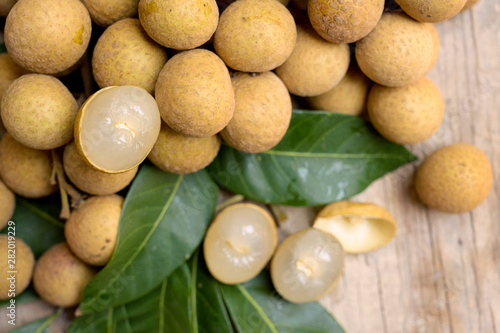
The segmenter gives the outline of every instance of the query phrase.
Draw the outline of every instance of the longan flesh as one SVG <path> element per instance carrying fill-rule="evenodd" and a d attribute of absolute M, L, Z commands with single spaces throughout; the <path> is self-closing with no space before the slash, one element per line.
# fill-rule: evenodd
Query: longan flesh
<path fill-rule="evenodd" d="M 267 211 L 253 204 L 237 204 L 224 209 L 214 220 L 207 232 L 204 242 L 204 255 L 209 270 L 216 279 L 227 284 L 233 284 L 245 282 L 256 276 L 264 267 L 270 259 L 277 245 L 277 231 L 274 221 Z"/>

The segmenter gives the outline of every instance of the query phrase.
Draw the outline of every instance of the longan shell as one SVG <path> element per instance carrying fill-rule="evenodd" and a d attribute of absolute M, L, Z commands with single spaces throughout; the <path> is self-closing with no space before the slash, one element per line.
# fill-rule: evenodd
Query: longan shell
<path fill-rule="evenodd" d="M 215 0 L 141 0 L 139 4 L 139 18 L 144 28 L 151 37 L 158 43 L 169 48 L 180 50 L 192 49 L 202 45 L 209 41 L 217 28 L 219 17 L 219 13 L 217 4 Z"/>
<path fill-rule="evenodd" d="M 383 14 L 381 19 L 372 32 L 364 38 L 356 43 L 355 54 L 360 68 L 371 80 L 382 85 L 392 87 L 407 85 L 422 77 L 428 70 L 432 59 L 434 47 L 431 33 L 426 25 L 415 21 L 403 13 L 394 13 L 388 12 Z"/>
<path fill-rule="evenodd" d="M 82 0 L 82 1 L 88 10 L 93 22 L 100 26 L 107 27 L 118 21 L 128 18 L 131 18 L 136 16 L 138 12 L 138 8 L 139 0 Z"/>
<path fill-rule="evenodd" d="M 138 166 L 132 169 L 121 173 L 108 173 L 102 172 L 88 165 L 84 159 L 79 154 L 74 141 L 65 146 L 63 157 L 63 163 L 65 174 L 76 187 L 81 190 L 92 195 L 109 195 L 119 192 L 131 183 L 138 171 Z"/>
<path fill-rule="evenodd" d="M 211 136 L 219 132 L 226 126 L 233 116 L 235 102 L 231 79 L 227 68 L 222 60 L 215 53 L 202 49 L 196 49 L 177 54 L 168 61 L 160 73 L 155 89 L 155 96 L 162 118 L 170 128 L 185 135 L 196 137 L 206 137 Z"/>
<path fill-rule="evenodd" d="M 351 64 L 350 68 L 342 80 L 335 86 L 332 89 L 321 95 L 308 98 L 308 100 L 313 109 L 322 110 L 359 116 L 366 108 L 366 104 L 368 92 L 371 82 L 361 71 L 357 65 Z"/>
<path fill-rule="evenodd" d="M 162 122 L 162 127 L 157 141 L 150 153 L 148 157 L 150 161 L 160 169 L 166 172 L 181 174 L 196 172 L 206 167 L 214 160 L 218 153 L 221 145 L 221 141 L 218 135 L 214 135 L 202 138 L 190 137 L 174 131 Z"/>
<path fill-rule="evenodd" d="M 481 204 L 487 197 L 492 188 L 493 178 L 491 163 L 483 151 L 473 145 L 462 143 L 457 143 L 437 150 L 427 157 L 417 170 L 414 183 L 416 192 L 423 203 L 431 208 L 450 213 L 463 213 L 471 211 Z"/>
<path fill-rule="evenodd" d="M 7 18 L 4 33 L 6 47 L 13 60 L 30 71 L 46 74 L 55 74 L 65 71 L 78 62 L 86 50 L 91 37 L 91 18 L 85 6 L 78 0 L 20 0 L 12 9 Z"/>
<path fill-rule="evenodd" d="M 6 90 L 7 90 L 11 83 L 22 75 L 27 73 L 25 69 L 16 64 L 12 59 L 8 53 L 1 53 L 0 56 L 0 102 L 3 95 Z"/>
<path fill-rule="evenodd" d="M 13 273 L 7 273 L 10 271 L 18 271 L 15 274 L 15 295 L 18 296 L 27 288 L 31 281 L 35 260 L 32 250 L 24 241 L 17 237 L 10 243 L 16 246 L 13 248 L 9 248 L 9 244 L 8 236 L 4 234 L 0 234 L 0 250 L 2 254 L 0 257 L 0 300 L 5 300 L 9 299 L 10 281 L 6 279 Z M 8 252 L 9 249 L 15 250 L 15 266 L 13 270 L 10 266 L 11 262 L 8 261 L 8 255 L 13 253 Z"/>
<path fill-rule="evenodd" d="M 29 198 L 42 198 L 54 193 L 57 189 L 57 185 L 51 185 L 50 180 L 52 172 L 52 160 L 50 151 L 37 150 L 23 146 L 12 138 L 9 134 L 5 134 L 0 142 L 0 173 L 1 177 L 5 183 L 12 191 L 21 196 Z"/>
<path fill-rule="evenodd" d="M 100 88 L 111 86 L 132 85 L 143 88 L 153 95 L 156 81 L 160 72 L 167 60 L 167 55 L 165 49 L 152 40 L 144 30 L 141 25 L 138 19 L 126 19 L 115 23 L 106 29 L 97 42 L 93 52 L 92 63 L 92 69 L 94 77 Z"/>
<path fill-rule="evenodd" d="M 233 118 L 221 133 L 222 138 L 232 147 L 241 151 L 252 153 L 259 153 L 270 149 L 279 143 L 287 131 L 290 122 L 292 111 L 292 106 L 290 96 L 285 86 L 276 74 L 271 72 L 267 72 L 255 75 L 240 72 L 233 75 L 232 82 L 236 98 L 236 105 Z"/>
<path fill-rule="evenodd" d="M 443 119 L 445 104 L 441 93 L 439 89 L 429 78 L 424 77 L 411 84 L 401 87 L 384 87 L 375 83 L 371 89 L 368 98 L 367 108 L 370 119 L 372 123 L 379 133 L 391 142 L 402 144 L 417 144 L 431 137 L 439 128 Z"/>
<path fill-rule="evenodd" d="M 271 70 L 283 64 L 293 51 L 296 39 L 296 28 L 294 20 L 291 14 L 282 4 L 275 0 L 239 0 L 228 6 L 221 15 L 218 27 L 214 37 L 214 46 L 217 53 L 229 67 L 239 71 L 250 72 L 263 72 Z"/>
<path fill-rule="evenodd" d="M 14 213 L 16 203 L 15 200 L 15 196 L 13 192 L 0 180 L 0 231 L 4 228 L 12 217 Z"/>
<path fill-rule="evenodd" d="M 55 306 L 62 307 L 70 307 L 75 306 L 81 302 L 85 287 L 95 274 L 96 270 L 82 261 L 71 252 L 67 244 L 64 242 L 55 245 L 48 249 L 38 260 L 35 266 L 33 277 L 33 281 L 34 287 L 38 295 L 45 301 Z"/>
<path fill-rule="evenodd" d="M 308 13 L 310 21 L 313 27 L 320 36 L 326 40 L 333 43 L 352 43 L 357 41 L 364 37 L 371 32 L 381 18 L 384 8 L 385 0 L 379 0 L 310 0 L 308 3 Z"/>
<path fill-rule="evenodd" d="M 38 74 L 26 74 L 15 80 L 6 91 L 2 100 L 1 113 L 3 123 L 7 130 L 17 141 L 26 146 L 34 149 L 49 150 L 62 146 L 72 140 L 74 124 L 78 110 L 78 105 L 72 94 L 58 79 L 48 75 Z"/>
<path fill-rule="evenodd" d="M 116 244 L 120 217 L 124 200 L 122 196 L 116 195 L 89 197 L 76 209 L 72 211 L 70 217 L 65 224 L 65 234 L 68 245 L 73 253 L 82 260 L 88 264 L 96 266 L 103 266 L 110 260 L 114 252 Z"/>
<path fill-rule="evenodd" d="M 283 65 L 275 69 L 276 73 L 286 85 L 290 93 L 303 97 L 310 96 L 316 96 L 324 93 L 331 89 L 340 82 L 345 75 L 348 69 L 350 61 L 350 53 L 348 44 L 336 44 L 328 42 L 321 38 L 312 28 L 297 26 L 297 40 L 293 52 Z"/>
<path fill-rule="evenodd" d="M 444 21 L 458 14 L 466 4 L 467 0 L 395 0 L 407 14 L 419 22 L 426 22 L 435 23 Z"/>

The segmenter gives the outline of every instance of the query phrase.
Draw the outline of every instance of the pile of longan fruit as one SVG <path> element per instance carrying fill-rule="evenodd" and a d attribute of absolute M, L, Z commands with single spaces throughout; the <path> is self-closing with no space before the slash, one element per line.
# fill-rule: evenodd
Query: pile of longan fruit
<path fill-rule="evenodd" d="M 435 65 L 439 52 L 439 36 L 432 23 L 444 21 L 471 7 L 478 0 L 396 0 L 400 8 L 389 10 L 383 0 L 285 0 L 245 0 L 233 1 L 191 0 L 0 0 L 0 15 L 6 16 L 4 35 L 7 52 L 0 55 L 1 118 L 6 131 L 0 142 L 0 227 L 4 227 L 14 212 L 15 195 L 34 199 L 48 196 L 59 190 L 73 199 L 74 210 L 64 210 L 66 242 L 52 246 L 36 262 L 29 247 L 18 238 L 18 295 L 33 280 L 36 291 L 46 302 L 66 308 L 80 303 L 84 288 L 100 267 L 105 265 L 113 255 L 124 198 L 117 194 L 131 183 L 146 157 L 163 172 L 193 173 L 208 166 L 217 155 L 222 142 L 245 153 L 262 153 L 276 146 L 286 133 L 292 114 L 292 102 L 304 102 L 314 109 L 368 117 L 378 132 L 390 142 L 413 145 L 428 139 L 437 131 L 444 117 L 445 104 L 439 88 L 425 76 Z M 276 290 L 286 299 L 298 303 L 316 300 L 334 287 L 342 273 L 344 252 L 356 253 L 374 250 L 388 243 L 397 231 L 394 219 L 382 206 L 342 202 L 326 206 L 318 215 L 315 226 L 292 235 L 278 246 L 275 221 L 263 207 L 248 202 L 227 207 L 217 216 L 208 231 L 203 248 L 207 265 L 214 277 L 227 284 L 241 283 L 255 277 L 272 258 L 271 273 Z M 415 188 L 423 204 L 450 213 L 469 212 L 485 200 L 492 186 L 491 164 L 484 153 L 472 145 L 460 143 L 440 149 L 429 156 L 416 172 Z M 88 64 L 99 90 L 79 101 L 60 79 Z M 0 253 L 7 252 L 7 236 L 0 236 Z M 4 279 L 0 284 L 0 299 L 7 299 Z M 7 263 L 0 261 L 1 277 Z"/>

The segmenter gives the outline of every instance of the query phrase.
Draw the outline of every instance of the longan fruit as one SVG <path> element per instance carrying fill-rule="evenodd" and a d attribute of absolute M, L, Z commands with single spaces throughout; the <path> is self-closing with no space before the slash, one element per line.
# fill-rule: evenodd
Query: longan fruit
<path fill-rule="evenodd" d="M 21 76 L 27 73 L 25 69 L 16 64 L 12 59 L 8 53 L 1 53 L 0 56 L 0 102 L 3 95 L 12 82 Z"/>
<path fill-rule="evenodd" d="M 0 257 L 0 300 L 5 300 L 9 299 L 13 289 L 11 284 L 12 280 L 7 279 L 14 275 L 15 275 L 15 295 L 18 296 L 27 288 L 31 281 L 32 276 L 35 263 L 34 255 L 31 249 L 24 241 L 17 237 L 13 240 L 9 241 L 9 236 L 0 233 L 0 253 L 3 253 Z M 12 268 L 10 265 L 14 262 L 16 267 Z M 9 273 L 9 271 L 15 271 L 18 273 Z M 11 257 L 13 261 L 8 261 Z M 10 249 L 14 252 L 9 252 Z"/>
<path fill-rule="evenodd" d="M 14 194 L 0 179 L 0 231 L 5 227 L 12 217 L 14 213 L 16 203 Z"/>
<path fill-rule="evenodd" d="M 88 10 L 93 22 L 100 26 L 107 27 L 123 19 L 135 17 L 138 12 L 138 8 L 139 0 L 82 0 L 82 1 Z"/>
<path fill-rule="evenodd" d="M 459 13 L 467 2 L 467 0 L 395 0 L 407 14 L 419 22 L 428 22 L 435 23 L 444 21 L 451 18 Z"/>

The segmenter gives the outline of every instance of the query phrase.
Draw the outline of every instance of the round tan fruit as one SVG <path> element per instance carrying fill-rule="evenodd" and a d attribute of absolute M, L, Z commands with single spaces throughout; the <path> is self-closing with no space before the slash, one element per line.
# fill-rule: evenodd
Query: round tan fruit
<path fill-rule="evenodd" d="M 451 18 L 459 13 L 467 2 L 467 0 L 395 0 L 407 14 L 416 20 L 422 22 L 428 22 L 435 23 L 444 21 Z"/>
<path fill-rule="evenodd" d="M 21 196 L 29 198 L 38 198 L 45 197 L 53 193 L 57 190 L 57 186 L 50 183 L 52 171 L 52 160 L 50 151 L 37 150 L 23 146 L 12 138 L 9 134 L 5 134 L 0 142 L 0 173 L 1 177 L 5 183 L 12 191 Z"/>
<path fill-rule="evenodd" d="M 276 73 L 283 81 L 291 93 L 302 97 L 309 96 L 316 96 L 324 93 L 331 89 L 340 82 L 345 75 L 348 69 L 350 60 L 350 53 L 348 44 L 336 44 L 328 42 L 323 39 L 310 27 L 303 27 L 297 26 L 297 40 L 294 49 L 292 53 L 285 63 L 276 69 Z"/>
<path fill-rule="evenodd" d="M 26 146 L 34 149 L 49 150 L 62 146 L 72 140 L 74 123 L 78 110 L 78 104 L 69 90 L 57 79 L 49 75 L 37 74 L 28 74 L 20 77 L 12 83 L 4 94 L 1 105 L 1 114 L 3 123 L 7 130 L 17 141 Z"/>
<path fill-rule="evenodd" d="M 17 237 L 8 236 L 4 234 L 0 234 L 0 250 L 2 254 L 0 257 L 0 300 L 6 300 L 14 297 L 13 295 L 18 296 L 27 288 L 31 281 L 35 260 L 32 250 L 24 241 Z M 15 275 L 15 280 L 8 279 L 13 275 Z M 13 262 L 15 263 L 15 267 L 10 267 Z M 18 273 L 8 273 L 11 271 L 14 271 Z"/>
<path fill-rule="evenodd" d="M 333 43 L 352 43 L 357 41 L 364 37 L 371 32 L 381 18 L 384 8 L 385 0 L 346 0 L 342 1 L 334 0 L 310 0 L 308 3 L 308 13 L 311 24 L 318 34 L 324 39 Z"/>
<path fill-rule="evenodd" d="M 16 0 L 0 0 L 0 16 L 3 17 L 7 17 L 7 16 L 12 8 L 16 3 Z"/>
<path fill-rule="evenodd" d="M 14 213 L 16 203 L 15 200 L 15 196 L 13 192 L 0 180 L 0 231 L 4 228 L 12 217 Z"/>
<path fill-rule="evenodd" d="M 153 39 L 158 43 L 166 47 L 181 50 L 192 49 L 202 45 L 210 40 L 217 27 L 219 18 L 219 13 L 217 4 L 215 0 L 141 0 L 139 4 L 139 18 L 142 25 L 149 35 Z"/>
<path fill-rule="evenodd" d="M 26 70 L 21 67 L 14 62 L 8 53 L 1 53 L 0 56 L 0 102 L 4 93 L 13 81 L 20 77 L 21 75 L 26 74 Z"/>
<path fill-rule="evenodd" d="M 462 143 L 458 143 L 439 149 L 426 158 L 422 165 L 418 168 L 415 179 L 415 188 L 418 195 L 423 203 L 431 208 L 450 213 L 462 213 L 471 211 L 484 201 L 487 197 L 492 187 L 493 177 L 491 164 L 487 156 L 479 149 L 473 145 Z"/>
<path fill-rule="evenodd" d="M 432 36 L 433 42 L 433 53 L 430 65 L 428 71 L 432 70 L 435 66 L 438 60 L 440 51 L 440 38 L 437 30 L 433 24 L 432 23 L 428 23 L 426 24 L 430 31 Z"/>
<path fill-rule="evenodd" d="M 80 303 L 82 299 L 85 287 L 95 274 L 96 270 L 83 262 L 71 252 L 67 244 L 64 242 L 55 245 L 48 249 L 38 260 L 35 266 L 33 277 L 33 281 L 34 287 L 38 295 L 45 301 L 55 306 L 62 307 L 71 307 Z"/>
<path fill-rule="evenodd" d="M 352 64 L 343 79 L 332 89 L 321 95 L 308 98 L 308 100 L 313 109 L 322 110 L 359 116 L 362 112 L 366 110 L 366 103 L 368 92 L 371 82 L 361 71 L 357 65 Z"/>
<path fill-rule="evenodd" d="M 392 88 L 374 84 L 369 93 L 367 107 L 369 116 L 374 126 L 380 134 L 390 141 L 401 144 L 416 144 L 424 141 L 432 136 L 439 128 L 443 120 L 445 107 L 443 98 L 439 89 L 430 79 L 423 77 L 415 82 L 406 86 Z"/>
<path fill-rule="evenodd" d="M 148 157 L 150 161 L 160 169 L 167 172 L 179 174 L 184 174 L 198 171 L 206 167 L 214 160 L 218 153 L 221 145 L 221 139 L 216 135 L 200 138 L 190 137 L 174 131 L 162 122 L 162 127 L 158 139 Z"/>
<path fill-rule="evenodd" d="M 121 173 L 135 168 L 147 157 L 158 137 L 161 125 L 161 120 L 157 104 L 152 96 L 143 88 L 132 86 L 119 86 L 103 88 L 88 98 L 78 113 L 75 125 L 75 143 L 79 153 L 89 165 L 100 171 L 108 173 Z"/>
<path fill-rule="evenodd" d="M 279 246 L 271 262 L 271 275 L 273 284 L 278 293 L 285 299 L 294 303 L 305 303 L 315 301 L 330 292 L 336 285 L 342 274 L 344 263 L 344 251 L 341 245 L 337 239 L 329 234 L 314 228 L 308 227 L 297 232 L 286 238 Z"/>
<path fill-rule="evenodd" d="M 108 195 L 116 193 L 128 186 L 134 178 L 139 168 L 137 167 L 121 173 L 107 173 L 99 171 L 87 164 L 78 152 L 74 142 L 73 142 L 65 146 L 63 157 L 63 163 L 65 174 L 76 187 L 81 190 L 92 195 Z"/>
<path fill-rule="evenodd" d="M 88 10 L 93 21 L 98 25 L 105 27 L 109 26 L 118 21 L 128 18 L 137 17 L 139 0 L 82 0 L 82 1 Z"/>
<path fill-rule="evenodd" d="M 92 64 L 93 76 L 100 87 L 131 85 L 141 87 L 153 95 L 156 81 L 160 72 L 167 60 L 167 55 L 165 49 L 152 40 L 143 29 L 138 19 L 126 19 L 115 23 L 106 29 L 99 39 L 93 51 Z"/>
<path fill-rule="evenodd" d="M 87 49 L 91 34 L 91 20 L 88 12 L 84 5 L 78 0 L 19 0 L 7 17 L 4 33 L 6 47 L 13 60 L 30 71 L 46 74 L 56 74 L 65 71 L 77 63 Z"/>
<path fill-rule="evenodd" d="M 462 11 L 463 11 L 467 10 L 471 8 L 480 1 L 478 0 L 468 0 L 465 4 L 463 8 L 462 7 Z"/>
<path fill-rule="evenodd" d="M 218 214 L 208 229 L 205 238 L 203 247 L 206 264 L 211 274 L 219 281 L 226 284 L 236 284 L 250 280 L 259 274 L 271 258 L 277 245 L 278 238 L 276 225 L 271 215 L 264 209 L 254 204 L 242 203 L 227 207 Z"/>
<path fill-rule="evenodd" d="M 232 82 L 236 98 L 236 105 L 234 115 L 230 122 L 221 133 L 222 138 L 232 147 L 244 152 L 255 153 L 266 151 L 278 144 L 285 134 L 288 128 L 290 122 L 292 111 L 292 106 L 290 96 L 285 86 L 276 74 L 268 72 L 253 75 L 248 73 L 235 73 L 232 78 Z"/>
<path fill-rule="evenodd" d="M 293 51 L 296 39 L 296 28 L 294 20 L 288 9 L 276 0 L 241 0 L 231 3 L 221 15 L 219 24 L 214 37 L 214 46 L 217 53 L 228 66 L 236 70 L 247 72 L 263 72 L 271 70 L 283 64 Z"/>
<path fill-rule="evenodd" d="M 108 196 L 97 196 L 88 198 L 76 209 L 72 211 L 70 216 L 65 225 L 65 234 L 68 245 L 74 254 L 86 263 L 95 266 L 103 266 L 107 264 L 111 258 L 114 252 L 116 244 L 120 217 L 124 200 L 120 195 L 110 195 Z"/>
<path fill-rule="evenodd" d="M 428 70 L 432 59 L 434 47 L 431 33 L 426 25 L 415 21 L 403 13 L 394 13 L 388 12 L 383 14 L 382 18 L 372 32 L 356 44 L 355 52 L 358 63 L 362 71 L 372 80 L 382 85 L 391 87 L 407 85 L 422 77 Z"/>
<path fill-rule="evenodd" d="M 375 204 L 342 201 L 330 204 L 321 210 L 315 220 L 313 227 L 328 233 L 338 239 L 344 249 L 348 253 L 362 253 L 375 250 L 389 243 L 395 236 L 397 229 L 396 221 L 392 215 L 384 208 Z"/>
<path fill-rule="evenodd" d="M 162 118 L 170 128 L 185 135 L 196 137 L 207 137 L 217 134 L 226 126 L 233 116 L 235 100 L 230 76 L 227 68 L 217 55 L 207 50 L 197 49 L 179 53 L 170 59 L 160 73 L 155 90 L 155 95 Z"/>

